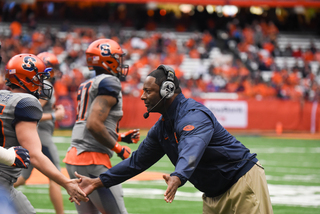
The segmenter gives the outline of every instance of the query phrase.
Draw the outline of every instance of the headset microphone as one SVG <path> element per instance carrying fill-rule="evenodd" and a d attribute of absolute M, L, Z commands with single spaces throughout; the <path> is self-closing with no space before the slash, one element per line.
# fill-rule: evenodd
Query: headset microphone
<path fill-rule="evenodd" d="M 166 92 L 168 93 L 163 97 L 159 100 L 161 101 L 157 101 L 159 102 L 157 103 L 149 110 L 143 114 L 143 116 L 146 120 L 149 116 L 149 114 L 157 105 L 158 107 L 158 104 L 170 94 L 170 92 Z"/>
<path fill-rule="evenodd" d="M 149 116 L 149 112 L 147 112 L 143 114 L 143 116 L 146 120 Z"/>

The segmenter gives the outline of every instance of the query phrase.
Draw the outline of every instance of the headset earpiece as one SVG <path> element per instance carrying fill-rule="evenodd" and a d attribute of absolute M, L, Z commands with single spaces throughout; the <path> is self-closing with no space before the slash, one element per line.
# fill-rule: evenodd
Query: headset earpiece
<path fill-rule="evenodd" d="M 171 98 L 174 94 L 176 88 L 174 82 L 175 74 L 174 70 L 170 67 L 165 65 L 161 65 L 156 69 L 160 69 L 164 70 L 164 71 L 166 75 L 167 76 L 166 81 L 162 82 L 160 90 L 160 94 L 161 98 L 166 97 L 166 99 L 167 99 Z"/>

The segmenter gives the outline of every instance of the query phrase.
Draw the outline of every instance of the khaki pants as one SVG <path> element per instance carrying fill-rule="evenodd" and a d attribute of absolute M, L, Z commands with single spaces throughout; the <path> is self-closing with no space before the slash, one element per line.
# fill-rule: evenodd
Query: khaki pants
<path fill-rule="evenodd" d="M 265 174 L 263 169 L 256 165 L 255 165 L 243 176 L 227 191 L 223 194 L 219 196 L 213 198 L 203 195 L 203 214 L 273 214 L 273 212 L 270 198 Z M 256 163 L 260 165 L 259 161 Z"/>

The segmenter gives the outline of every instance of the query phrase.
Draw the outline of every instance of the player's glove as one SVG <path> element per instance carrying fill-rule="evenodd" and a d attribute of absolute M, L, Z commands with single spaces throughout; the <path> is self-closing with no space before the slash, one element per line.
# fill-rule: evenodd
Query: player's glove
<path fill-rule="evenodd" d="M 15 153 L 15 160 L 12 166 L 14 167 L 21 168 L 25 168 L 27 169 L 30 163 L 30 158 L 28 150 L 20 146 L 15 146 L 17 147 L 12 147 L 9 149 L 13 149 Z"/>
<path fill-rule="evenodd" d="M 131 154 L 131 150 L 130 148 L 126 146 L 121 146 L 117 141 L 113 149 L 112 150 L 116 152 L 118 156 L 119 157 L 123 160 L 129 158 L 130 154 Z"/>
<path fill-rule="evenodd" d="M 118 133 L 118 141 L 124 142 L 130 144 L 134 143 L 135 144 L 139 142 L 140 138 L 140 134 L 139 129 L 132 129 L 134 130 L 130 130 L 124 133 Z"/>

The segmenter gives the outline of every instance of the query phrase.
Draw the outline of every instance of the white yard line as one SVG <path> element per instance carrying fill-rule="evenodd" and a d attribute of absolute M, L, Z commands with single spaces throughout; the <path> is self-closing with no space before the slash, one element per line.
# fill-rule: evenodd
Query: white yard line
<path fill-rule="evenodd" d="M 284 185 L 280 185 L 268 184 L 272 204 L 275 205 L 303 206 L 307 206 L 320 207 L 320 186 L 306 186 Z M 152 188 L 123 188 L 124 194 L 125 197 L 136 198 L 163 199 L 164 190 L 162 189 Z M 176 195 L 175 200 L 184 201 L 202 201 L 202 192 L 193 192 L 177 191 Z M 21 187 L 18 189 L 25 193 L 48 194 L 48 190 L 43 189 L 48 187 L 46 185 L 39 189 L 33 189 Z M 141 183 L 137 182 L 127 182 L 133 185 Z M 37 213 L 44 213 L 40 211 L 44 209 L 37 209 Z M 74 213 L 73 211 L 69 211 L 65 213 Z M 67 191 L 62 191 L 65 196 Z M 152 181 L 148 184 L 152 185 Z"/>
<path fill-rule="evenodd" d="M 56 213 L 54 209 L 35 209 L 36 211 L 36 213 Z M 69 214 L 77 214 L 79 213 L 75 210 L 64 210 L 64 213 Z"/>
<path fill-rule="evenodd" d="M 273 147 L 269 148 L 250 148 L 250 151 L 259 154 L 265 153 L 278 154 L 278 153 L 282 154 L 295 153 L 299 154 L 304 153 L 320 153 L 320 147 L 310 147 L 306 148 L 302 147 Z"/>

